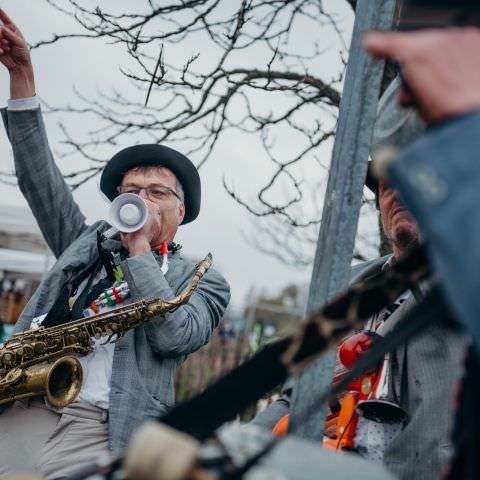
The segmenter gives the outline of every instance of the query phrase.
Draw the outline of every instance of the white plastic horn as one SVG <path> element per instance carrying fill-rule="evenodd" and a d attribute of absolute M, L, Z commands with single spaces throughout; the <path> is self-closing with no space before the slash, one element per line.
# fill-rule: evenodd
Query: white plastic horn
<path fill-rule="evenodd" d="M 124 193 L 115 198 L 110 206 L 109 215 L 109 219 L 112 226 L 119 231 L 125 233 L 133 232 L 141 229 L 146 222 L 148 217 L 148 208 L 144 200 L 138 195 L 131 193 Z"/>

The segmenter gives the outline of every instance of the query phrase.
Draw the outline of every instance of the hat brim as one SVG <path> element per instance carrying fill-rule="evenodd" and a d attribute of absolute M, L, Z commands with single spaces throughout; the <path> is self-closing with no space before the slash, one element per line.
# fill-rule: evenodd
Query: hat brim
<path fill-rule="evenodd" d="M 413 109 L 405 109 L 399 106 L 397 99 L 398 91 L 401 85 L 401 79 L 397 76 L 386 89 L 379 100 L 376 120 L 373 133 L 370 154 L 372 159 L 375 160 L 376 154 L 382 147 L 393 147 L 397 149 L 402 149 L 417 140 L 425 132 L 425 124 L 418 116 Z M 365 184 L 376 196 L 378 192 L 378 181 L 373 173 L 372 162 L 369 160 Z"/>
<path fill-rule="evenodd" d="M 100 181 L 100 189 L 111 202 L 118 194 L 117 187 L 121 185 L 124 175 L 130 170 L 137 167 L 160 166 L 165 167 L 173 172 L 182 186 L 184 192 L 185 214 L 182 224 L 186 224 L 194 220 L 199 214 L 201 202 L 201 186 L 199 174 L 195 166 L 187 157 L 173 149 L 162 145 L 152 144 L 143 144 L 129 147 L 122 150 L 112 157 L 103 170 Z"/>

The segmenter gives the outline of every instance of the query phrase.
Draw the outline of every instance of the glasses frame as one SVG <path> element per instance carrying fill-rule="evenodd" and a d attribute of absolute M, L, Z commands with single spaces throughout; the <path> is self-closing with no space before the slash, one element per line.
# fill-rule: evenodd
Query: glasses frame
<path fill-rule="evenodd" d="M 130 187 L 121 185 L 116 187 L 118 194 L 129 193 L 133 193 L 139 195 L 143 189 L 149 199 L 159 200 L 161 199 L 155 198 L 152 194 L 151 196 L 150 190 L 156 187 L 160 187 L 164 189 L 175 196 L 180 202 L 184 202 L 175 190 L 165 185 L 159 184 L 154 185 L 156 186 L 138 187 L 133 185 Z M 124 192 L 121 190 L 125 188 L 130 188 L 137 191 Z"/>

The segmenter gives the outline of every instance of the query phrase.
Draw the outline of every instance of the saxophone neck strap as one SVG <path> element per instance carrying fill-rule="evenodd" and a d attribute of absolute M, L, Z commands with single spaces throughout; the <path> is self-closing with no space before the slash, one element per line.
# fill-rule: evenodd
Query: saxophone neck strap
<path fill-rule="evenodd" d="M 76 294 L 78 288 L 85 279 L 89 278 L 89 282 L 91 283 L 102 266 L 102 262 L 98 259 L 97 259 L 84 269 L 77 275 L 71 277 L 71 279 L 63 284 L 55 301 L 42 322 L 42 326 L 46 328 L 61 325 L 68 322 L 72 319 L 72 316 L 69 302 L 71 297 Z"/>

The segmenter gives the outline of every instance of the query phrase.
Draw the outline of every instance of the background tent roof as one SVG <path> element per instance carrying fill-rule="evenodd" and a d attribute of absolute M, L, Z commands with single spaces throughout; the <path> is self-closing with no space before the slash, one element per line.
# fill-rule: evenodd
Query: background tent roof
<path fill-rule="evenodd" d="M 13 250 L 27 251 L 28 252 L 46 254 L 48 250 L 39 228 L 33 215 L 26 207 L 4 205 L 0 205 L 0 248 L 5 248 Z"/>
<path fill-rule="evenodd" d="M 3 231 L 13 233 L 24 233 L 37 235 L 41 236 L 41 232 L 33 215 L 28 209 L 24 207 L 4 205 L 0 205 L 0 231 Z"/>
<path fill-rule="evenodd" d="M 45 254 L 28 252 L 24 251 L 0 248 L 0 270 L 11 272 L 20 273 L 36 274 L 35 276 L 41 277 L 53 264 L 55 260 L 53 256 Z"/>
<path fill-rule="evenodd" d="M 27 207 L 0 205 L 0 269 L 8 278 L 19 278 L 40 280 L 45 273 L 49 270 L 54 261 L 53 256 L 48 249 L 33 215 Z"/>

